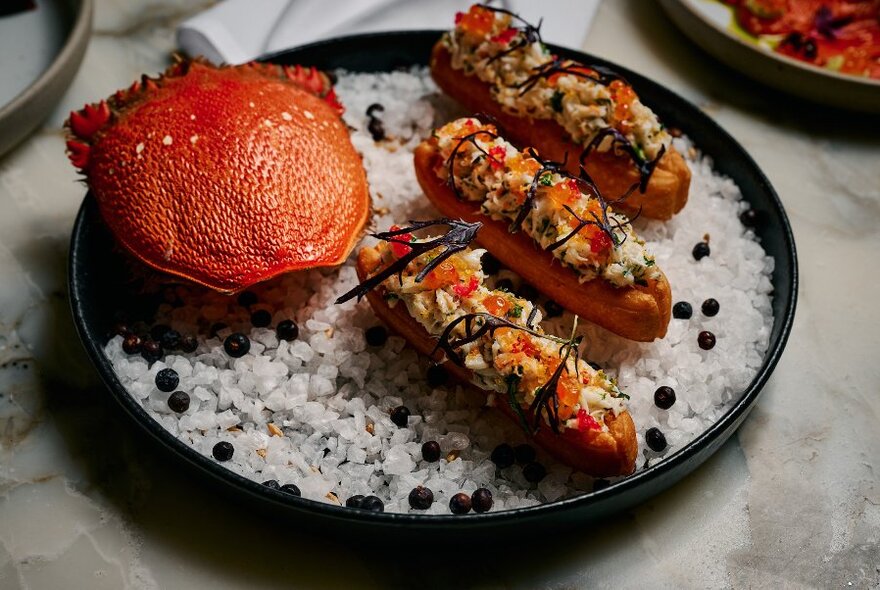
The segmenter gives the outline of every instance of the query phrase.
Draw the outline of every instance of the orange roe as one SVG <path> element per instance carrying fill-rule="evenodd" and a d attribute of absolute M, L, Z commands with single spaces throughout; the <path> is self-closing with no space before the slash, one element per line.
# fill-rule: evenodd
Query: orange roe
<path fill-rule="evenodd" d="M 613 115 L 613 120 L 617 129 L 626 135 L 631 129 L 631 123 L 629 119 L 631 115 L 631 106 L 636 98 L 635 93 L 629 85 L 620 80 L 615 80 L 608 86 L 615 104 Z"/>
<path fill-rule="evenodd" d="M 482 299 L 482 304 L 490 314 L 503 317 L 511 307 L 511 305 L 507 298 L 500 295 L 490 295 Z"/>
<path fill-rule="evenodd" d="M 465 33 L 476 36 L 481 37 L 485 36 L 491 32 L 495 21 L 495 16 L 493 12 L 479 5 L 472 5 L 467 13 L 457 13 L 455 17 L 456 26 Z"/>
<path fill-rule="evenodd" d="M 454 284 L 459 282 L 459 274 L 454 264 L 449 260 L 445 260 L 427 274 L 423 281 L 424 284 L 427 288 L 435 290 L 448 285 Z"/>

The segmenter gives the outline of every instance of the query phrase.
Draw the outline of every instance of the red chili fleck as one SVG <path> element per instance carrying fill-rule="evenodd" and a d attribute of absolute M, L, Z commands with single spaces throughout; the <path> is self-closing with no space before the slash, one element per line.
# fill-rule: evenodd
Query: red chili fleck
<path fill-rule="evenodd" d="M 516 28 L 510 27 L 490 39 L 493 42 L 507 44 L 515 37 L 518 31 Z"/>
<path fill-rule="evenodd" d="M 601 425 L 584 409 L 582 408 L 578 410 L 577 416 L 578 424 L 578 429 L 582 431 L 587 430 L 601 430 Z"/>
<path fill-rule="evenodd" d="M 411 252 L 412 248 L 408 245 L 392 241 L 390 242 L 392 253 L 396 258 L 400 258 Z M 397 239 L 407 241 L 412 241 L 414 236 L 410 233 L 403 233 L 394 237 Z M 396 225 L 392 225 L 389 231 L 396 231 L 402 229 Z"/>
<path fill-rule="evenodd" d="M 594 253 L 599 253 L 608 250 L 612 245 L 611 238 L 603 231 L 599 231 L 591 240 L 591 251 Z"/>
<path fill-rule="evenodd" d="M 461 298 L 467 297 L 475 291 L 479 285 L 479 282 L 476 276 L 471 276 L 470 281 L 466 284 L 461 283 L 453 286 L 453 292 Z"/>
<path fill-rule="evenodd" d="M 504 164 L 506 156 L 506 151 L 504 147 L 500 146 L 493 146 L 488 150 L 490 166 L 495 170 L 500 169 Z"/>

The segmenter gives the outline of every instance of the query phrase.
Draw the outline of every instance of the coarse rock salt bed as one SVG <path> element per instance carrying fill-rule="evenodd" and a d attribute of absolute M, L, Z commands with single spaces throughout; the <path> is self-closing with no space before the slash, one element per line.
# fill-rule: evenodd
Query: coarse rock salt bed
<path fill-rule="evenodd" d="M 540 504 L 591 491 L 596 481 L 559 464 L 538 449 L 537 461 L 546 466 L 546 476 L 538 483 L 527 482 L 520 463 L 499 470 L 489 456 L 502 441 L 515 446 L 528 441 L 519 427 L 485 405 L 485 397 L 451 383 L 432 387 L 426 377 L 429 364 L 400 338 L 374 329 L 369 345 L 364 332 L 379 323 L 366 301 L 334 305 L 334 300 L 355 285 L 354 253 L 342 268 L 297 272 L 252 289 L 257 303 L 182 286 L 175 287 L 176 303 L 161 305 L 152 321 L 198 338 L 195 352 L 172 351 L 150 366 L 140 354 L 126 355 L 118 335 L 104 349 L 123 385 L 159 423 L 185 443 L 211 458 L 218 442 L 230 443 L 234 452 L 223 466 L 258 483 L 270 480 L 297 486 L 305 499 L 342 504 L 355 495 L 380 497 L 385 511 L 448 514 L 451 496 L 483 487 L 492 492 L 495 511 Z M 770 274 L 774 264 L 739 218 L 747 207 L 733 181 L 713 174 L 711 161 L 697 152 L 684 137 L 675 146 L 688 157 L 693 173 L 689 202 L 683 212 L 667 223 L 638 219 L 635 226 L 648 243 L 673 287 L 673 300 L 691 303 L 693 317 L 671 320 L 666 338 L 649 344 L 631 342 L 591 326 L 583 326 L 583 356 L 617 376 L 622 390 L 631 396 L 630 410 L 638 430 L 638 471 L 666 458 L 717 421 L 750 383 L 762 362 L 772 326 Z M 337 91 L 346 108 L 345 117 L 368 172 L 375 209 L 374 227 L 385 230 L 394 222 L 438 217 L 417 185 L 412 163 L 412 149 L 436 127 L 458 114 L 449 100 L 438 94 L 425 69 L 364 75 L 339 72 Z M 158 390 L 155 375 L 167 367 L 179 374 L 177 389 L 190 395 L 189 408 L 179 414 L 169 409 L 169 393 Z M 224 350 L 224 339 L 235 330 L 248 335 L 252 346 L 246 355 L 232 359 Z M 426 510 L 410 509 L 408 494 L 420 484 L 432 490 L 435 502 Z M 654 391 L 664 385 L 674 389 L 677 400 L 667 411 L 654 405 Z M 544 322 L 549 333 L 567 334 L 573 319 L 568 313 Z M 279 340 L 274 327 L 284 320 L 295 320 L 299 331 L 295 340 Z M 659 452 L 649 449 L 644 434 L 653 427 L 664 433 L 667 447 Z M 367 109 L 376 102 L 385 109 L 369 109 L 380 122 L 386 138 L 374 141 Z M 441 459 L 430 463 L 422 457 L 422 443 L 437 440 Z M 405 427 L 394 424 L 390 411 L 403 404 L 412 412 Z M 272 313 L 270 327 L 254 327 L 250 315 L 260 309 Z M 718 342 L 710 351 L 699 348 L 698 333 L 711 330 Z M 718 314 L 709 318 L 700 311 L 702 302 L 711 297 L 721 303 Z M 695 245 L 708 238 L 712 254 L 697 261 L 691 252 Z M 519 288 L 519 278 L 503 269 L 495 279 L 508 278 Z"/>

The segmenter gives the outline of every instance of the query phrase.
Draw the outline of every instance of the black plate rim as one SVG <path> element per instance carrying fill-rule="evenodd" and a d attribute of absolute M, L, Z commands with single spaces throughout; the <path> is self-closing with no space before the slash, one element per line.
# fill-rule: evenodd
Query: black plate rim
<path fill-rule="evenodd" d="M 70 303 L 77 331 L 90 358 L 115 401 L 148 433 L 173 453 L 216 479 L 263 501 L 302 513 L 316 514 L 333 520 L 401 527 L 454 528 L 458 530 L 480 526 L 520 523 L 571 509 L 598 506 L 615 497 L 645 489 L 645 483 L 659 481 L 659 488 L 642 497 L 632 494 L 639 501 L 654 495 L 685 476 L 712 454 L 736 429 L 753 407 L 783 352 L 792 328 L 796 307 L 799 276 L 793 232 L 781 201 L 764 173 L 740 144 L 713 120 L 695 106 L 667 88 L 621 66 L 585 53 L 548 44 L 554 51 L 590 63 L 608 64 L 637 85 L 653 85 L 693 115 L 702 117 L 722 141 L 731 145 L 740 153 L 743 162 L 759 181 L 780 220 L 785 252 L 791 259 L 789 286 L 790 298 L 781 317 L 773 319 L 781 324 L 776 342 L 770 342 L 760 369 L 742 395 L 719 419 L 689 443 L 657 464 L 617 482 L 604 489 L 540 505 L 467 516 L 368 512 L 292 496 L 269 488 L 237 474 L 180 441 L 151 416 L 124 388 L 114 373 L 98 339 L 90 336 L 84 320 L 84 301 L 80 296 L 84 279 L 74 270 L 80 265 L 81 237 L 97 205 L 91 193 L 87 193 L 76 218 L 71 237 L 68 276 Z M 438 38 L 444 30 L 411 30 L 350 35 L 320 41 L 267 55 L 262 61 L 275 61 L 292 54 L 338 46 L 359 45 L 366 48 L 374 40 L 397 39 L 401 41 L 427 37 Z M 708 449 L 709 454 L 695 465 L 688 462 Z M 669 480 L 669 476 L 680 469 L 682 477 Z M 717 442 L 716 448 L 708 448 L 712 442 Z"/>

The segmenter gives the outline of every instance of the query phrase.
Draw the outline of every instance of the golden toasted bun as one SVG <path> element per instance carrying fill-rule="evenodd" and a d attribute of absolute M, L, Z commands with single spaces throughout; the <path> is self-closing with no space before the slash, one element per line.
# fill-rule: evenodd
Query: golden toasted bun
<path fill-rule="evenodd" d="M 647 342 L 665 336 L 671 313 L 671 290 L 665 275 L 648 282 L 648 286 L 616 287 L 600 278 L 580 283 L 576 272 L 555 260 L 551 252 L 541 249 L 535 241 L 523 231 L 513 234 L 509 233 L 507 223 L 494 220 L 482 214 L 478 203 L 460 200 L 454 192 L 435 172 L 441 157 L 433 140 L 426 140 L 415 149 L 415 167 L 418 180 L 427 197 L 445 216 L 484 224 L 477 236 L 477 242 L 492 253 L 495 257 L 546 296 L 554 300 L 564 308 L 616 334 L 632 340 Z"/>
<path fill-rule="evenodd" d="M 611 411 L 606 414 L 605 423 L 609 429 L 605 432 L 592 430 L 583 432 L 572 429 L 565 429 L 559 434 L 554 434 L 548 425 L 542 426 L 534 436 L 534 442 L 560 461 L 575 469 L 596 477 L 610 477 L 633 473 L 638 448 L 634 424 L 629 413 L 625 411 L 616 416 Z M 367 298 L 377 316 L 395 332 L 405 339 L 422 354 L 429 355 L 435 350 L 436 341 L 417 320 L 410 316 L 405 305 L 401 303 L 392 308 L 387 305 L 379 288 L 366 293 Z M 364 247 L 358 254 L 357 273 L 361 282 L 377 269 L 380 263 L 380 256 L 374 248 Z M 472 384 L 470 370 L 448 361 L 445 365 L 449 373 L 474 392 L 488 393 Z M 517 423 L 520 419 L 507 403 L 497 403 L 495 407 Z M 443 361 L 443 354 L 437 351 L 432 359 L 438 362 Z M 531 420 L 532 414 L 524 410 L 527 419 Z"/>
<path fill-rule="evenodd" d="M 567 161 L 568 172 L 579 175 L 579 157 L 585 146 L 573 143 L 564 129 L 554 120 L 523 118 L 505 111 L 491 96 L 490 87 L 475 75 L 468 75 L 452 68 L 448 50 L 439 41 L 434 47 L 431 59 L 431 72 L 434 80 L 440 88 L 470 111 L 488 114 L 497 121 L 505 136 L 520 147 L 536 147 L 542 158 L 560 162 Z M 684 207 L 687 202 L 691 173 L 686 162 L 674 147 L 670 147 L 657 164 L 644 193 L 637 190 L 625 200 L 615 205 L 616 209 L 632 216 L 641 209 L 641 215 L 653 219 L 667 220 Z M 585 159 L 584 166 L 603 194 L 610 200 L 623 195 L 632 185 L 640 180 L 639 174 L 628 157 L 594 151 Z"/>

